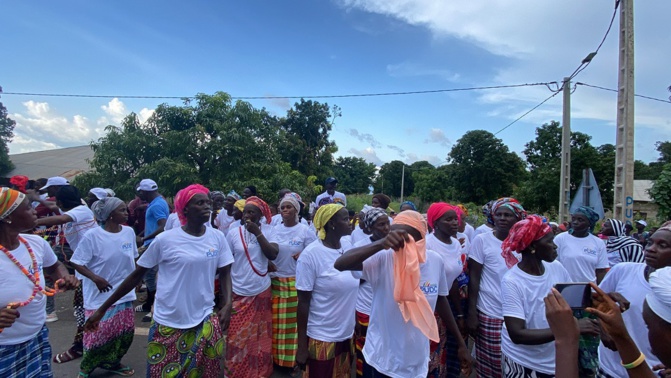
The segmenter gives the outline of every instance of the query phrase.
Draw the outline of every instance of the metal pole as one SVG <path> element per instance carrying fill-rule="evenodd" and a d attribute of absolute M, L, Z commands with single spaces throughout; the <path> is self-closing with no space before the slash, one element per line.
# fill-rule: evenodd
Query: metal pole
<path fill-rule="evenodd" d="M 570 78 L 566 77 L 563 84 L 563 111 L 561 149 L 561 172 L 560 189 L 559 212 L 559 222 L 569 221 L 570 193 L 570 179 L 571 163 L 570 144 L 571 140 L 570 113 L 570 97 L 571 93 L 570 82 Z"/>
<path fill-rule="evenodd" d="M 401 200 L 400 198 L 401 204 L 404 200 L 404 180 L 405 164 L 403 164 L 402 169 L 402 174 L 401 191 Z"/>

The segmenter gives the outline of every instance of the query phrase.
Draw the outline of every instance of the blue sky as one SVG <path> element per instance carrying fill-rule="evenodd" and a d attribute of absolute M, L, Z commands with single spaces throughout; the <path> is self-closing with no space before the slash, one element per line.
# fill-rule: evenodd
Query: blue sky
<path fill-rule="evenodd" d="M 338 0 L 264 1 L 251 0 L 235 2 L 189 1 L 41 2 L 4 1 L 0 7 L 0 19 L 4 31 L 0 36 L 4 52 L 0 65 L 0 84 L 6 92 L 20 92 L 179 96 L 225 91 L 234 96 L 307 95 L 392 92 L 557 81 L 570 73 L 602 38 L 612 13 L 614 1 L 473 0 L 466 2 L 435 0 Z M 538 87 L 417 95 L 323 100 L 343 108 L 332 134 L 341 155 L 361 156 L 377 164 L 397 159 L 406 161 L 427 160 L 435 164 L 443 164 L 452 145 L 468 130 L 483 129 L 495 132 L 551 94 L 545 87 Z M 1 100 L 18 123 L 11 153 L 85 144 L 101 136 L 106 124 L 116 124 L 130 110 L 148 118 L 153 108 L 166 100 L 144 99 L 63 98 L 3 95 Z M 636 92 L 660 98 L 669 97 L 671 44 L 667 18 L 671 11 L 669 0 L 648 0 L 636 2 Z M 615 143 L 616 94 L 580 86 L 572 97 L 572 129 L 592 135 L 594 144 Z M 657 159 L 654 142 L 671 139 L 671 104 L 636 99 L 636 158 L 648 161 Z M 514 151 L 521 153 L 525 143 L 533 139 L 535 127 L 552 120 L 561 120 L 561 95 L 498 135 Z M 595 60 L 576 80 L 613 89 L 617 86 L 618 17 L 614 29 Z M 294 100 L 254 100 L 253 104 L 282 115 Z"/>

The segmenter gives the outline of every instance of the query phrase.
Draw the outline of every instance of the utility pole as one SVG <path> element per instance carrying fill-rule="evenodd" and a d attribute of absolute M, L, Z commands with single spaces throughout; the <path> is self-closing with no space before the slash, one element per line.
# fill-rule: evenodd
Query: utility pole
<path fill-rule="evenodd" d="M 402 174 L 401 191 L 401 197 L 400 202 L 402 203 L 404 200 L 404 178 L 405 168 L 405 164 L 403 164 L 402 169 Z"/>
<path fill-rule="evenodd" d="M 571 90 L 570 85 L 570 77 L 565 77 L 563 83 L 563 109 L 561 155 L 561 174 L 560 189 L 559 212 L 559 222 L 569 221 L 570 191 L 571 153 L 570 154 L 571 140 L 570 114 L 571 110 L 570 101 Z"/>
<path fill-rule="evenodd" d="M 614 206 L 614 218 L 624 222 L 633 220 L 633 189 L 634 167 L 634 29 L 633 0 L 620 0 L 620 20 L 619 53 L 618 95 L 617 112 L 616 151 Z"/>

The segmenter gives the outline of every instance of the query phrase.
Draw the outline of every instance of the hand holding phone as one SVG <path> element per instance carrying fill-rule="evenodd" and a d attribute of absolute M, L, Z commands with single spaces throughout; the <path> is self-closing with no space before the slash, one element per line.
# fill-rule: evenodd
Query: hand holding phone
<path fill-rule="evenodd" d="M 562 296 L 573 310 L 583 310 L 588 307 L 592 307 L 592 297 L 590 283 L 557 283 L 554 287 Z"/>

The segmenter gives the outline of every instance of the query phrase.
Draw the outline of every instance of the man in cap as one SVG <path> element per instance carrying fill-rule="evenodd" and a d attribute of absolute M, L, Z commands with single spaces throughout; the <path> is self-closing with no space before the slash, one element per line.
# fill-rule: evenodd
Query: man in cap
<path fill-rule="evenodd" d="M 337 183 L 338 185 L 338 180 L 334 177 L 330 177 L 325 180 L 325 192 L 316 197 L 315 203 L 319 206 L 321 200 L 325 198 L 330 198 L 332 203 L 337 202 L 341 202 L 346 207 L 346 197 L 343 193 L 336 191 Z"/>
<path fill-rule="evenodd" d="M 651 233 L 644 231 L 647 226 L 647 222 L 644 220 L 639 220 L 635 222 L 635 227 L 636 225 L 637 232 L 632 235 L 632 237 L 645 247 L 647 243 Z"/>

